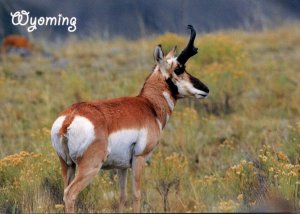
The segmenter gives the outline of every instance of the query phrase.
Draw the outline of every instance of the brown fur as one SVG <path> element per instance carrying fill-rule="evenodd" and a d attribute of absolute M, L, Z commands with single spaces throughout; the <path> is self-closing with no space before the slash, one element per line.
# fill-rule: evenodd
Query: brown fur
<path fill-rule="evenodd" d="M 105 158 L 106 154 L 105 142 L 99 140 L 95 140 L 88 148 L 82 157 L 78 158 L 78 172 L 73 181 L 65 188 L 64 193 L 65 208 L 67 213 L 73 213 L 74 209 L 75 201 L 78 195 L 91 181 L 94 176 L 96 176 Z M 63 174 L 66 175 L 66 168 L 63 168 L 64 170 Z"/>
<path fill-rule="evenodd" d="M 74 212 L 74 201 L 79 193 L 87 184 L 89 180 L 95 175 L 95 171 L 89 176 L 84 177 L 82 170 L 86 171 L 91 167 L 88 163 L 102 164 L 106 157 L 106 153 L 108 144 L 107 139 L 111 133 L 124 128 L 129 129 L 147 128 L 148 132 L 147 144 L 142 155 L 134 157 L 135 168 L 134 172 L 134 209 L 137 213 L 140 208 L 140 182 L 144 157 L 151 152 L 158 142 L 161 131 L 156 119 L 165 127 L 167 115 L 171 115 L 172 111 L 162 94 L 165 91 L 171 94 L 169 87 L 161 75 L 159 70 L 155 70 L 147 79 L 139 95 L 135 97 L 125 97 L 108 100 L 98 100 L 94 101 L 77 103 L 72 105 L 60 114 L 67 116 L 59 132 L 63 137 L 76 115 L 83 116 L 91 121 L 95 128 L 96 139 L 88 148 L 80 159 L 87 160 L 99 153 L 101 153 L 99 161 L 95 161 L 89 160 L 83 168 L 78 160 L 78 167 L 79 171 L 72 183 L 70 177 L 74 175 L 74 170 L 70 176 L 69 171 L 75 169 L 61 160 L 62 166 L 62 173 L 64 178 L 65 188 L 64 198 L 67 212 Z M 121 191 L 120 204 L 120 210 L 121 212 L 125 202 L 126 195 L 124 187 Z M 177 98 L 172 97 L 174 104 Z"/>
<path fill-rule="evenodd" d="M 66 116 L 64 121 L 58 133 L 63 137 L 67 134 L 68 128 L 76 116 L 82 116 L 88 119 L 94 125 L 95 139 L 89 146 L 82 156 L 77 158 L 77 162 L 78 172 L 73 181 L 70 177 L 76 173 L 73 169 L 60 158 L 62 166 L 62 173 L 65 185 L 64 198 L 66 212 L 74 212 L 74 206 L 75 200 L 80 192 L 86 187 L 99 170 L 107 157 L 108 138 L 111 133 L 124 129 L 135 129 L 139 130 L 143 128 L 147 129 L 147 136 L 145 150 L 139 155 L 133 155 L 132 159 L 133 185 L 133 193 L 134 197 L 133 204 L 134 212 L 140 212 L 141 184 L 141 176 L 145 158 L 154 149 L 158 142 L 163 127 L 166 125 L 167 119 L 172 113 L 171 102 L 176 103 L 177 99 L 185 96 L 179 96 L 171 89 L 172 83 L 166 81 L 172 78 L 172 73 L 177 66 L 177 62 L 173 61 L 169 64 L 165 61 L 158 60 L 154 70 L 147 78 L 139 95 L 135 97 L 125 97 L 108 100 L 99 100 L 77 103 L 72 105 L 60 114 Z M 126 199 L 126 181 L 127 169 L 123 170 L 119 170 L 120 190 L 121 188 L 119 212 L 122 212 Z M 174 76 L 177 78 L 190 80 L 189 76 L 186 72 L 180 76 Z M 167 101 L 162 92 L 168 93 L 171 101 Z M 166 56 L 171 58 L 174 57 L 175 49 Z M 63 152 L 68 153 L 68 149 L 66 146 Z M 162 72 L 160 66 L 165 66 Z M 68 154 L 66 156 L 68 160 Z"/>
<path fill-rule="evenodd" d="M 61 113 L 61 115 L 65 115 L 66 117 L 60 130 L 60 134 L 63 135 L 67 132 L 67 128 L 72 122 L 76 115 L 83 116 L 90 120 L 96 128 L 96 134 L 98 138 L 104 138 L 108 137 L 110 133 L 114 132 L 123 128 L 135 128 L 137 129 L 145 127 L 149 128 L 154 132 L 160 131 L 156 119 L 157 117 L 164 127 L 167 115 L 171 115 L 172 111 L 169 107 L 165 99 L 162 94 L 162 91 L 167 91 L 171 94 L 167 84 L 157 72 L 151 74 L 145 83 L 143 88 L 138 96 L 134 97 L 125 97 L 108 100 L 101 100 L 78 103 L 74 104 Z M 172 98 L 175 103 L 176 98 Z"/>

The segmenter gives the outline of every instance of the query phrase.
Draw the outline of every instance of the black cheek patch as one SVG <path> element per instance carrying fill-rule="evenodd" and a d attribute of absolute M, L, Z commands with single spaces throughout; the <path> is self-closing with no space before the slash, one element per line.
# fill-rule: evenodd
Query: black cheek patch
<path fill-rule="evenodd" d="M 189 77 L 192 84 L 196 89 L 203 91 L 207 93 L 209 93 L 209 91 L 208 87 L 199 80 L 196 78 L 190 75 Z"/>
<path fill-rule="evenodd" d="M 171 91 L 173 98 L 175 98 L 176 100 L 178 93 L 178 87 L 175 85 L 171 79 L 172 78 L 168 78 L 166 81 Z"/>

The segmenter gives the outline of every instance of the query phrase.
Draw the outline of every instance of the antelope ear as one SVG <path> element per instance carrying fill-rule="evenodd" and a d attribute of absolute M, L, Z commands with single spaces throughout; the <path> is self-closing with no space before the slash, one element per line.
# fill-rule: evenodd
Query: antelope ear
<path fill-rule="evenodd" d="M 176 54 L 176 52 L 177 46 L 174 46 L 174 47 L 166 56 L 167 59 L 173 58 Z"/>
<path fill-rule="evenodd" d="M 163 61 L 164 55 L 163 51 L 162 50 L 162 46 L 159 44 L 155 49 L 154 54 L 154 58 L 157 63 L 158 64 L 159 64 Z"/>
<path fill-rule="evenodd" d="M 167 71 L 166 63 L 165 62 L 164 57 L 164 53 L 163 53 L 161 45 L 158 45 L 155 49 L 154 53 L 154 57 L 156 62 L 158 66 L 160 71 L 165 78 L 166 79 L 167 79 L 171 76 L 170 75 Z"/>

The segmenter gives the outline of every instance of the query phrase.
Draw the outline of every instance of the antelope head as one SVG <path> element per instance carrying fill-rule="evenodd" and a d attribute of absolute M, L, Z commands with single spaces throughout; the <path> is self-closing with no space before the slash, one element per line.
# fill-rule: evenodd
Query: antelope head
<path fill-rule="evenodd" d="M 176 91 L 176 98 L 193 97 L 200 99 L 208 96 L 209 90 L 207 86 L 198 79 L 190 74 L 186 71 L 186 67 L 185 65 L 189 58 L 193 56 L 198 53 L 198 48 L 194 47 L 194 41 L 196 36 L 196 32 L 192 25 L 188 25 L 188 28 L 191 32 L 189 41 L 185 49 L 180 53 L 178 57 L 175 57 L 176 51 L 176 45 L 165 57 L 161 45 L 157 46 L 154 52 L 154 57 L 156 61 L 157 66 L 162 74 L 166 81 L 172 89 Z"/>

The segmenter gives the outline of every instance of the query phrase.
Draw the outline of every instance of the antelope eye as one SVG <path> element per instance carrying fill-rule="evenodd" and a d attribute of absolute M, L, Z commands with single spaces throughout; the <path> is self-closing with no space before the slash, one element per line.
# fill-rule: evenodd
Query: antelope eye
<path fill-rule="evenodd" d="M 179 75 L 183 73 L 184 72 L 184 68 L 180 67 L 177 67 L 174 71 L 176 75 Z"/>

